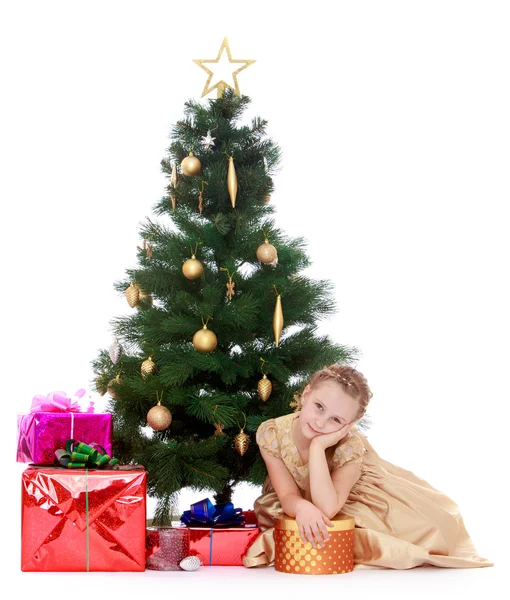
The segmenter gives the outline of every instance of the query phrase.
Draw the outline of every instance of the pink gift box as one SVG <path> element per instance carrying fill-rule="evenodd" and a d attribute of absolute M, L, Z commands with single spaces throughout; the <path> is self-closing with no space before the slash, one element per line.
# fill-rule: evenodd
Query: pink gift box
<path fill-rule="evenodd" d="M 55 412 L 33 412 L 26 414 L 18 415 L 18 431 L 17 462 L 44 465 L 52 465 L 55 461 L 55 450 L 65 448 L 66 440 L 75 439 L 87 444 L 96 443 L 104 447 L 106 453 L 111 456 L 112 422 L 112 416 L 108 413 L 92 413 L 70 412 L 63 413 Z"/>

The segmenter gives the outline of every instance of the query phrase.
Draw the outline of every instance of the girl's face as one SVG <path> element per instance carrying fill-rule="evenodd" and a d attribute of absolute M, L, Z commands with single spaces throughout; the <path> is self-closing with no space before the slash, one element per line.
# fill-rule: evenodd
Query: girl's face
<path fill-rule="evenodd" d="M 352 423 L 355 419 L 359 407 L 357 401 L 347 394 L 337 382 L 331 380 L 327 380 L 316 384 L 313 388 L 307 385 L 302 395 L 302 408 L 298 419 L 301 431 L 306 439 L 310 440 L 319 435 L 338 431 L 347 423 Z"/>

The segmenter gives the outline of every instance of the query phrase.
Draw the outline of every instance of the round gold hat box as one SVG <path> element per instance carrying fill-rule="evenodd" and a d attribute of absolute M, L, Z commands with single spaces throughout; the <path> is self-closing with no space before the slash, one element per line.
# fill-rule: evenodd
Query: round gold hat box
<path fill-rule="evenodd" d="M 288 516 L 284 516 L 275 520 L 274 536 L 275 542 L 275 570 L 286 573 L 316 575 L 339 574 L 351 572 L 354 568 L 354 535 L 355 519 L 347 516 L 332 520 L 334 527 L 327 527 L 330 537 L 329 541 L 322 547 L 313 548 L 310 542 L 303 543 L 301 539 L 296 521 Z"/>

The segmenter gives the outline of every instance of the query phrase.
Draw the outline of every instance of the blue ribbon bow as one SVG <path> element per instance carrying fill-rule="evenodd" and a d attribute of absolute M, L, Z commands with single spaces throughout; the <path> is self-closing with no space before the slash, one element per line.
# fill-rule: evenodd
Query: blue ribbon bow
<path fill-rule="evenodd" d="M 244 527 L 245 519 L 241 508 L 234 508 L 233 503 L 226 503 L 215 505 L 207 498 L 191 505 L 189 510 L 183 512 L 180 519 L 182 523 L 188 527 L 220 528 L 237 527 Z"/>

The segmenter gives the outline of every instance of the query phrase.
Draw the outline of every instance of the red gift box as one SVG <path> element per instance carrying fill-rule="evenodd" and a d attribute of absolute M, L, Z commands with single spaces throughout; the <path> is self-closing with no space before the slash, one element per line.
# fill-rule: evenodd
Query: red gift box
<path fill-rule="evenodd" d="M 141 466 L 127 466 L 109 470 L 101 470 L 30 467 L 22 473 L 22 524 L 21 571 L 145 571 L 146 497 L 146 472 Z"/>
<path fill-rule="evenodd" d="M 152 570 L 180 570 L 180 562 L 189 555 L 189 532 L 188 528 L 182 527 L 147 527 L 146 550 L 146 568 Z"/>
<path fill-rule="evenodd" d="M 212 528 L 188 527 L 190 534 L 190 549 L 189 554 L 192 556 L 197 556 L 201 561 L 203 565 L 224 566 L 243 566 L 242 558 L 252 544 L 261 532 L 258 526 L 247 526 L 236 528 Z"/>

